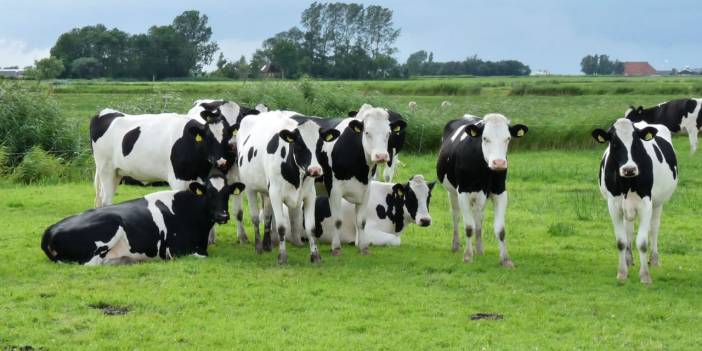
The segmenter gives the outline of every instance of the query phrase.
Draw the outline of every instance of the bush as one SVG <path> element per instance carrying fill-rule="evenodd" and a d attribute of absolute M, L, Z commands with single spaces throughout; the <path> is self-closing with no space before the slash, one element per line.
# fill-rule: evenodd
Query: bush
<path fill-rule="evenodd" d="M 0 138 L 10 156 L 7 161 L 8 165 L 13 166 L 20 162 L 24 153 L 37 146 L 56 154 L 64 158 L 71 158 L 81 149 L 82 143 L 87 149 L 87 141 L 82 141 L 77 123 L 70 123 L 60 115 L 57 102 L 45 92 L 39 91 L 31 91 L 18 84 L 5 83 L 0 86 Z"/>
<path fill-rule="evenodd" d="M 56 158 L 39 147 L 35 146 L 26 154 L 21 163 L 14 168 L 11 175 L 12 180 L 19 183 L 29 184 L 39 182 L 43 183 L 48 182 L 55 182 L 64 176 L 65 166 Z"/>

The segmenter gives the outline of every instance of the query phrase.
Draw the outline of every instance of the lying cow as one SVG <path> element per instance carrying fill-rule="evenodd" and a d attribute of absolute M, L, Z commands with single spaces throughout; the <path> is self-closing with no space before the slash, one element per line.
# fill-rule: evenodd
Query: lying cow
<path fill-rule="evenodd" d="M 676 133 L 685 130 L 688 135 L 692 154 L 696 151 L 698 143 L 698 133 L 702 127 L 702 115 L 700 112 L 702 109 L 702 99 L 678 99 L 662 103 L 654 107 L 644 109 L 641 105 L 635 109 L 632 105 L 625 113 L 625 117 L 635 123 L 642 121 L 652 124 L 660 124 L 666 126 L 671 132 Z"/>
<path fill-rule="evenodd" d="M 415 224 L 424 227 L 431 225 L 431 217 L 428 210 L 432 190 L 436 182 L 426 182 L 423 176 L 417 174 L 404 184 L 397 184 L 372 181 L 370 185 L 370 197 L 365 211 L 366 221 L 366 238 L 371 245 L 382 246 L 400 246 L 400 236 L 408 225 Z M 315 209 L 315 236 L 322 242 L 332 242 L 333 223 L 327 196 L 318 196 Z M 342 204 L 342 212 L 341 243 L 353 243 L 357 240 L 356 236 L 355 219 L 355 206 L 344 200 Z"/>
<path fill-rule="evenodd" d="M 205 185 L 195 182 L 190 183 L 188 190 L 177 191 L 173 190 L 152 193 L 141 198 L 114 205 L 89 210 L 80 214 L 66 218 L 48 228 L 43 235 L 41 247 L 48 257 L 54 262 L 75 262 L 87 265 L 131 263 L 158 257 L 165 260 L 180 256 L 193 254 L 207 257 L 207 242 L 209 233 L 215 223 L 226 223 L 229 217 L 227 205 L 230 194 L 239 195 L 244 188 L 243 183 L 227 184 L 224 175 L 215 171 L 207 180 Z"/>
<path fill-rule="evenodd" d="M 249 207 L 255 232 L 256 248 L 257 253 L 262 252 L 262 243 L 260 239 L 260 222 L 258 200 L 259 194 L 269 199 L 270 205 L 263 207 L 268 210 L 264 215 L 264 228 L 270 228 L 272 216 L 275 216 L 277 234 L 280 239 L 278 261 L 281 265 L 287 262 L 287 251 L 285 241 L 286 234 L 290 232 L 292 227 L 289 218 L 303 218 L 309 236 L 314 227 L 314 211 L 315 201 L 314 178 L 322 176 L 323 172 L 318 160 L 322 144 L 335 140 L 340 135 L 336 129 L 322 129 L 313 118 L 305 121 L 292 119 L 290 111 L 270 111 L 262 114 L 256 118 L 246 118 L 241 123 L 237 139 L 239 176 L 242 182 L 246 184 Z M 319 262 L 321 257 L 313 237 L 309 241 L 311 262 Z M 290 217 L 285 215 L 285 205 L 290 210 Z M 295 211 L 303 211 L 302 217 Z"/>
<path fill-rule="evenodd" d="M 651 265 L 659 266 L 658 245 L 658 235 L 663 205 L 670 199 L 676 188 L 678 180 L 676 155 L 672 144 L 670 132 L 664 125 L 651 125 L 644 122 L 635 123 L 623 118 L 616 121 L 608 131 L 598 129 L 592 132 L 592 136 L 600 143 L 608 143 L 600 165 L 599 182 L 601 193 L 608 203 L 608 207 L 614 228 L 619 254 L 619 265 L 617 277 L 620 281 L 628 278 L 628 266 L 633 265 L 631 250 L 634 228 L 634 220 L 638 214 L 640 221 L 636 238 L 636 245 L 639 251 L 640 267 L 639 275 L 641 283 L 652 283 L 648 267 L 647 250 L 651 248 Z M 651 236 L 649 245 L 649 231 Z"/>
<path fill-rule="evenodd" d="M 508 166 L 506 156 L 510 139 L 524 136 L 528 130 L 526 126 L 519 124 L 511 126 L 509 121 L 503 114 L 487 114 L 483 119 L 465 114 L 464 118 L 449 121 L 444 128 L 441 147 L 437 162 L 437 177 L 448 192 L 452 212 L 453 228 L 453 251 L 458 251 L 460 244 L 458 232 L 460 219 L 462 215 L 467 241 L 463 260 L 467 263 L 473 260 L 472 235 L 476 235 L 476 246 L 478 255 L 483 255 L 482 232 L 482 222 L 487 198 L 492 198 L 494 205 L 494 233 L 499 242 L 501 266 L 512 268 L 513 264 L 508 255 L 505 239 L 505 217 L 507 205 L 506 179 Z"/>
<path fill-rule="evenodd" d="M 207 121 L 203 123 L 190 117 L 171 113 L 154 115 L 128 115 L 107 108 L 91 119 L 90 126 L 91 144 L 96 167 L 95 181 L 96 197 L 96 208 L 111 204 L 116 188 L 123 176 L 128 176 L 142 182 L 167 181 L 173 190 L 185 190 L 191 182 L 204 179 L 214 164 L 223 169 L 227 167 L 225 158 L 233 128 L 222 118 L 219 107 L 202 110 L 202 117 Z"/>

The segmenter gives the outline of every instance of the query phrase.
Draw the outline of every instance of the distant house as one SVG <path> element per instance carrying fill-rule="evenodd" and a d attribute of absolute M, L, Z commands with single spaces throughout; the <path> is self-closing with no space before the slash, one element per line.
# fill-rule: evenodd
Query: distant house
<path fill-rule="evenodd" d="M 20 78 L 24 77 L 24 75 L 25 71 L 23 69 L 11 68 L 4 68 L 0 69 L 0 77 L 13 78 Z"/>
<path fill-rule="evenodd" d="M 260 69 L 261 77 L 266 78 L 282 78 L 282 74 L 280 70 L 277 69 L 277 67 L 271 64 L 264 64 Z"/>
<path fill-rule="evenodd" d="M 532 71 L 530 75 L 535 76 L 546 76 L 551 75 L 551 72 L 547 70 L 543 69 L 538 69 L 533 71 Z"/>
<path fill-rule="evenodd" d="M 651 76 L 657 74 L 656 70 L 647 62 L 624 62 L 624 76 Z"/>
<path fill-rule="evenodd" d="M 695 68 L 685 67 L 685 68 L 679 71 L 678 73 L 681 75 L 698 75 L 702 74 L 702 68 Z"/>
<path fill-rule="evenodd" d="M 663 76 L 669 76 L 674 75 L 677 73 L 673 70 L 656 70 L 656 75 Z"/>

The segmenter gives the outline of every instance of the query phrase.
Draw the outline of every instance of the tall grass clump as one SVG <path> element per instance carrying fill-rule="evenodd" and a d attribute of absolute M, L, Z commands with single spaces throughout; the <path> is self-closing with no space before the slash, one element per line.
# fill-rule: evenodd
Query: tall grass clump
<path fill-rule="evenodd" d="M 63 177 L 66 167 L 62 164 L 60 160 L 49 153 L 43 150 L 38 146 L 34 146 L 24 157 L 20 163 L 15 167 L 11 174 L 10 179 L 18 183 L 30 184 L 35 183 L 51 183 L 56 182 Z"/>
<path fill-rule="evenodd" d="M 81 148 L 81 139 L 76 126 L 61 116 L 57 102 L 44 91 L 32 91 L 18 84 L 2 83 L 0 87 L 0 138 L 6 150 L 7 164 L 12 167 L 21 161 L 25 153 L 36 147 L 50 151 L 64 158 L 69 158 L 76 154 Z"/>

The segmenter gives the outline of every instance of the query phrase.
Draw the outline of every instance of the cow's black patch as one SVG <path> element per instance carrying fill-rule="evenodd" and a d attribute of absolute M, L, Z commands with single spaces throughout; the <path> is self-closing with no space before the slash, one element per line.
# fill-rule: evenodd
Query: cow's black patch
<path fill-rule="evenodd" d="M 376 213 L 379 219 L 388 219 L 395 225 L 395 232 L 401 232 L 404 226 L 404 196 L 394 192 L 386 194 L 385 204 L 378 204 L 376 207 Z"/>
<path fill-rule="evenodd" d="M 653 147 L 655 154 L 659 162 L 663 162 L 663 156 L 658 146 L 654 144 Z"/>
<path fill-rule="evenodd" d="M 278 133 L 277 133 L 273 135 L 271 139 L 268 143 L 266 149 L 268 154 L 272 154 L 276 152 L 277 151 L 280 139 Z"/>
<path fill-rule="evenodd" d="M 254 152 L 254 157 L 258 156 L 257 155 L 257 153 L 258 149 L 255 149 Z"/>
<path fill-rule="evenodd" d="M 250 138 L 251 136 L 251 134 L 249 134 L 245 139 L 242 146 L 246 146 L 246 144 Z"/>
<path fill-rule="evenodd" d="M 251 162 L 251 160 L 253 157 L 254 150 L 253 147 L 250 147 L 248 151 L 247 156 L 248 162 Z"/>
<path fill-rule="evenodd" d="M 97 115 L 92 118 L 90 122 L 90 136 L 93 142 L 96 142 L 107 130 L 111 124 L 114 119 L 124 116 L 124 114 L 118 112 L 115 112 L 102 115 Z"/>
<path fill-rule="evenodd" d="M 176 140 L 171 149 L 170 158 L 176 178 L 182 180 L 189 180 L 193 181 L 199 178 L 203 179 L 206 178 L 212 166 L 208 160 L 206 141 L 197 142 L 191 131 L 193 127 L 202 129 L 201 123 L 195 120 L 191 120 L 184 127 L 180 138 Z"/>
<path fill-rule="evenodd" d="M 280 154 L 282 159 L 285 159 L 286 155 L 286 148 L 284 147 L 281 148 L 281 152 Z"/>
<path fill-rule="evenodd" d="M 362 144 L 362 135 L 347 127 L 338 138 L 331 152 L 331 167 L 329 167 L 328 162 L 324 162 L 323 166 L 324 170 L 325 184 L 329 193 L 331 190 L 331 185 L 333 178 L 341 180 L 349 180 L 354 178 L 363 184 L 368 184 L 370 167 L 367 164 L 364 151 Z M 326 161 L 326 157 L 321 158 Z M 327 157 L 326 153 L 322 153 Z"/>
<path fill-rule="evenodd" d="M 318 196 L 315 201 L 315 227 L 313 231 L 314 235 L 318 238 L 323 235 L 323 231 L 322 222 L 327 218 L 331 217 L 331 212 L 328 197 L 324 196 Z"/>
<path fill-rule="evenodd" d="M 666 163 L 671 171 L 673 175 L 673 179 L 677 179 L 677 160 L 675 152 L 672 145 L 664 139 L 660 137 L 656 136 L 654 140 L 657 141 L 655 145 L 659 147 L 662 153 Z"/>
<path fill-rule="evenodd" d="M 140 133 L 140 127 L 136 127 L 125 134 L 122 141 L 122 152 L 125 157 L 131 153 L 135 144 L 139 137 Z"/>

